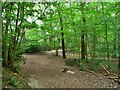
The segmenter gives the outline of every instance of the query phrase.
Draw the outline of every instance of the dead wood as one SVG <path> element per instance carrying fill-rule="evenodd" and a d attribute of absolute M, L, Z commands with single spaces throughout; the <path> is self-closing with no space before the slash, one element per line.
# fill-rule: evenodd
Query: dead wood
<path fill-rule="evenodd" d="M 110 74 L 110 73 L 102 64 L 101 67 L 108 73 L 106 74 Z"/>
<path fill-rule="evenodd" d="M 93 71 L 91 71 L 87 69 L 85 69 L 87 72 L 92 73 L 92 74 L 97 76 L 99 77 L 101 76 L 97 74 Z"/>

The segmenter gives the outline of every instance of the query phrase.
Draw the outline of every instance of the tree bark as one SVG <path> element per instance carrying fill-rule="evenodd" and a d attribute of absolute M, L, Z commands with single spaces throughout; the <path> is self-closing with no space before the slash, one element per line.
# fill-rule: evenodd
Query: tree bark
<path fill-rule="evenodd" d="M 64 32 L 63 27 L 63 21 L 61 16 L 61 12 L 59 11 L 58 10 L 59 21 L 60 19 L 60 24 L 62 32 L 61 34 L 62 36 L 62 50 L 63 58 L 66 58 L 65 49 L 65 43 L 64 38 L 64 34 L 63 30 Z"/>
<path fill-rule="evenodd" d="M 10 66 L 13 66 L 14 63 L 16 58 L 17 48 L 17 46 L 18 42 L 17 44 L 18 39 L 16 38 L 18 38 L 18 34 L 20 31 L 18 29 L 18 23 L 19 19 L 20 7 L 20 2 L 18 2 L 17 16 L 15 30 L 15 35 L 13 39 L 13 44 L 12 55 L 10 61 Z"/>
<path fill-rule="evenodd" d="M 4 30 L 6 31 L 3 31 L 3 46 L 2 44 L 3 48 L 3 52 L 1 53 L 3 53 L 2 57 L 3 55 L 3 64 L 6 66 L 8 66 L 8 62 L 9 64 L 8 59 L 8 28 L 10 24 L 10 16 L 7 16 L 7 13 L 8 15 L 11 11 L 13 3 L 11 3 L 7 6 L 11 9 L 9 11 L 7 8 L 6 19 L 6 26 L 5 24 L 6 28 Z"/>
<path fill-rule="evenodd" d="M 83 29 L 81 33 L 81 59 L 84 60 L 85 58 L 85 30 Z M 85 24 L 85 17 L 83 17 L 82 20 L 83 24 Z"/>
<path fill-rule="evenodd" d="M 81 37 L 81 60 L 84 60 L 85 58 L 86 52 L 86 48 L 87 46 L 85 44 L 85 26 L 86 20 L 84 16 L 84 9 L 85 3 L 81 2 L 80 5 L 81 5 L 81 9 L 82 19 L 82 24 L 83 28 L 82 26 Z"/>
<path fill-rule="evenodd" d="M 3 61 L 4 65 L 8 66 L 8 30 L 9 22 L 9 18 L 8 16 L 6 23 L 6 29 L 3 35 Z"/>

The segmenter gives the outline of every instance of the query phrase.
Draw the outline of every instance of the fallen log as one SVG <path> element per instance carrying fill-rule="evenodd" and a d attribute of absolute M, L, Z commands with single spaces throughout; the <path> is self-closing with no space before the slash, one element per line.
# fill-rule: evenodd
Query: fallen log
<path fill-rule="evenodd" d="M 109 76 L 109 75 L 118 77 L 118 74 L 110 73 L 105 76 Z"/>
<path fill-rule="evenodd" d="M 99 77 L 101 76 L 97 74 L 93 71 L 91 71 L 87 69 L 85 69 L 87 72 L 92 73 L 92 74 L 97 76 Z"/>

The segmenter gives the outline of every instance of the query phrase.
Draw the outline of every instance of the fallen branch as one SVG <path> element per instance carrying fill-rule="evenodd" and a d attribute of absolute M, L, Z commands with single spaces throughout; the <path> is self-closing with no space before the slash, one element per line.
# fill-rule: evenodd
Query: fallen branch
<path fill-rule="evenodd" d="M 118 77 L 109 77 L 109 79 L 118 79 Z"/>
<path fill-rule="evenodd" d="M 109 76 L 110 72 L 102 65 L 101 64 L 102 67 L 107 73 Z"/>
<path fill-rule="evenodd" d="M 118 77 L 118 74 L 110 73 L 111 74 L 107 74 L 110 75 Z"/>
<path fill-rule="evenodd" d="M 86 71 L 95 75 L 99 77 L 101 77 L 93 71 L 91 71 L 87 69 L 85 69 Z"/>
<path fill-rule="evenodd" d="M 110 75 L 118 77 L 118 75 L 113 73 L 110 73 L 102 64 L 101 67 L 105 70 L 107 74 L 105 74 L 105 76 L 109 76 Z"/>
<path fill-rule="evenodd" d="M 117 77 L 109 77 L 109 79 L 111 79 L 115 81 L 116 82 L 120 82 L 120 79 Z"/>
<path fill-rule="evenodd" d="M 111 73 L 102 65 L 101 65 L 103 69 L 108 73 L 104 75 L 106 76 L 110 75 L 114 76 L 117 76 L 118 78 L 118 75 L 113 73 Z"/>

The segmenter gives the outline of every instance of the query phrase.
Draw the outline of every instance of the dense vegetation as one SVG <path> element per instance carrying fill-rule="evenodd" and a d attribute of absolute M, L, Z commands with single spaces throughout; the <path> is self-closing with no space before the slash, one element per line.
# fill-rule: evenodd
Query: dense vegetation
<path fill-rule="evenodd" d="M 67 58 L 66 57 L 67 52 L 72 52 L 77 53 L 78 56 L 76 60 L 78 60 L 80 68 L 84 68 L 84 63 L 87 62 L 93 63 L 92 64 L 96 67 L 92 67 L 95 71 L 99 66 L 100 63 L 104 65 L 108 70 L 113 70 L 113 71 L 118 67 L 117 64 L 112 63 L 119 59 L 120 62 L 120 22 L 119 24 L 120 18 L 120 3 L 118 2 L 113 2 L 109 3 L 101 2 L 95 3 L 97 2 L 91 2 L 87 3 L 83 2 L 76 2 L 72 3 L 68 2 L 41 2 L 37 3 L 29 2 L 3 2 L 2 9 L 2 30 L 2 50 L 3 66 L 9 67 L 14 70 L 16 70 L 16 65 L 17 67 L 19 62 L 22 58 L 22 54 L 26 52 L 28 53 L 44 51 L 56 50 L 56 55 L 58 55 L 58 50 L 62 49 L 62 54 L 63 58 Z"/>

